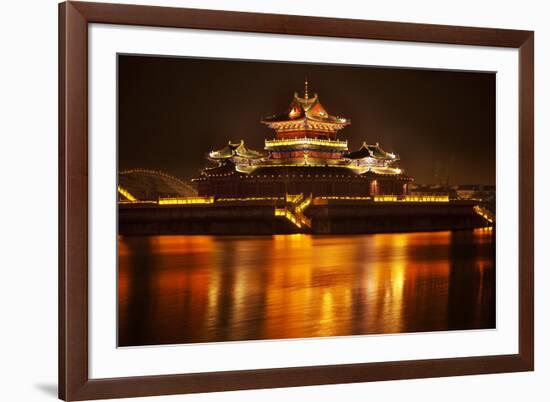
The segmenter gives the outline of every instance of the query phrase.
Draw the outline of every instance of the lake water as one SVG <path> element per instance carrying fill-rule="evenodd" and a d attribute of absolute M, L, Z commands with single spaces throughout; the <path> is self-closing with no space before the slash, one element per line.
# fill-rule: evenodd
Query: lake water
<path fill-rule="evenodd" d="M 330 236 L 280 235 L 262 237 L 174 235 L 164 236 L 119 236 L 118 326 L 119 346 L 293 338 L 495 328 L 495 239 L 492 227 L 468 231 Z"/>

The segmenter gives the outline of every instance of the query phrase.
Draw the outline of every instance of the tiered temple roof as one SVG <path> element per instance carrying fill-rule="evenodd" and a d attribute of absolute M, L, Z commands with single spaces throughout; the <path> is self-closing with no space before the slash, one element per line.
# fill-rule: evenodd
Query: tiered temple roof
<path fill-rule="evenodd" d="M 395 161 L 399 159 L 395 154 L 387 152 L 382 149 L 378 142 L 374 145 L 370 145 L 364 142 L 359 150 L 350 152 L 344 155 L 347 158 L 355 160 L 370 157 L 377 159 L 388 161 Z"/>
<path fill-rule="evenodd" d="M 320 102 L 317 94 L 310 98 L 308 92 L 308 83 L 306 79 L 305 84 L 304 97 L 300 97 L 296 91 L 286 113 L 270 116 L 262 120 L 262 122 L 279 133 L 300 131 L 307 134 L 312 132 L 314 137 L 325 134 L 329 136 L 334 134 L 339 130 L 350 124 L 350 120 L 345 118 L 330 115 L 325 109 Z"/>
<path fill-rule="evenodd" d="M 394 163 L 399 159 L 395 154 L 385 151 L 378 143 L 371 145 L 364 142 L 358 150 L 349 152 L 347 140 L 336 139 L 336 132 L 350 123 L 349 119 L 329 115 L 320 102 L 317 94 L 310 98 L 308 92 L 308 84 L 306 79 L 303 98 L 295 94 L 286 113 L 266 118 L 261 121 L 275 130 L 275 138 L 265 140 L 265 153 L 260 152 L 247 148 L 242 140 L 238 143 L 229 142 L 221 149 L 210 152 L 208 158 L 218 165 L 204 170 L 198 181 L 202 182 L 211 178 L 234 177 L 239 180 L 278 178 L 291 177 L 304 180 L 329 178 L 339 180 L 360 176 L 365 179 L 376 177 L 393 177 L 397 180 L 409 180 Z"/>
<path fill-rule="evenodd" d="M 243 140 L 238 143 L 233 143 L 232 144 L 230 140 L 227 145 L 223 148 L 219 150 L 215 151 L 211 151 L 208 155 L 210 159 L 217 161 L 222 160 L 238 157 L 246 159 L 258 159 L 264 157 L 264 155 L 258 151 L 252 150 L 246 147 Z"/>

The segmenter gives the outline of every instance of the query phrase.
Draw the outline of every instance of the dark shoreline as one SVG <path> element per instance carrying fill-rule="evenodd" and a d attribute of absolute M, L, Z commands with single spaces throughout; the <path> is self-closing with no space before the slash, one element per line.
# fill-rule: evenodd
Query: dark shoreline
<path fill-rule="evenodd" d="M 479 202 L 472 201 L 426 202 L 381 202 L 339 200 L 310 205 L 303 214 L 310 220 L 310 227 L 298 227 L 289 220 L 274 214 L 274 209 L 284 207 L 280 202 L 268 201 L 221 203 L 194 205 L 122 204 L 118 206 L 118 233 L 123 235 L 195 234 L 238 235 L 267 235 L 300 233 L 323 234 L 355 234 L 455 230 L 494 226 L 473 210 Z"/>

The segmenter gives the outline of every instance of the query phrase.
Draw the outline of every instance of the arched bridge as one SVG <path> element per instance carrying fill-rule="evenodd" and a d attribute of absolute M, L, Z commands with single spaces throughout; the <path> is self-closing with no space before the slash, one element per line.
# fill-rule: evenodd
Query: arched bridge
<path fill-rule="evenodd" d="M 118 179 L 118 197 L 121 202 L 129 201 L 133 202 L 140 201 L 158 201 L 159 198 L 168 197 L 192 197 L 197 195 L 197 191 L 192 184 L 160 171 L 145 169 L 132 169 L 119 172 Z"/>

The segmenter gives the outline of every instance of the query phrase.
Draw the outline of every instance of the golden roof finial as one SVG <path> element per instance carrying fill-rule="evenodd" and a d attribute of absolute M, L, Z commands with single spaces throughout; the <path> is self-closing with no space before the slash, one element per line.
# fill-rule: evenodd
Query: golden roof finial
<path fill-rule="evenodd" d="M 308 81 L 306 76 L 305 79 L 305 84 L 304 97 L 307 101 L 308 99 Z"/>

